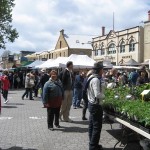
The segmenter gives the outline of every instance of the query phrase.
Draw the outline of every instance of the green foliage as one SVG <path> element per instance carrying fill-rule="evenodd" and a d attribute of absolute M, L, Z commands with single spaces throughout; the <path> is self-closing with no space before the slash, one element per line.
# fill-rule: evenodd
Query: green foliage
<path fill-rule="evenodd" d="M 14 4 L 14 0 L 0 0 L 0 49 L 4 49 L 6 48 L 5 44 L 8 42 L 6 41 L 13 42 L 15 41 L 15 38 L 18 38 L 18 34 L 15 28 L 14 29 L 11 23 L 12 23 L 12 10 L 15 5 Z"/>
<path fill-rule="evenodd" d="M 105 99 L 103 103 L 104 110 L 115 111 L 115 112 L 120 114 L 120 117 L 125 116 L 129 119 L 132 120 L 136 121 L 139 123 L 144 125 L 144 126 L 149 128 L 150 126 L 150 101 L 148 102 L 142 102 L 141 95 L 142 91 L 146 89 L 150 89 L 150 84 L 144 84 L 146 85 L 139 86 L 135 88 L 134 89 L 132 94 L 136 94 L 134 95 L 136 98 L 137 99 L 132 99 L 128 100 L 126 99 L 126 95 L 128 95 L 131 93 L 131 89 L 127 87 L 120 87 L 116 89 L 107 89 L 105 93 Z M 115 95 L 118 95 L 119 97 L 118 99 L 114 99 Z"/>

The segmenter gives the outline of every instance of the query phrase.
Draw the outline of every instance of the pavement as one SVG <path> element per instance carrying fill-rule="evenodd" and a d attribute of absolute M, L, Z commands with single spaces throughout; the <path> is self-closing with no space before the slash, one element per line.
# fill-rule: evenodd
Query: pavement
<path fill-rule="evenodd" d="M 0 150 L 88 150 L 88 121 L 82 121 L 81 119 L 82 109 L 71 109 L 70 115 L 72 120 L 75 122 L 70 123 L 60 122 L 61 128 L 51 131 L 47 129 L 47 118 L 46 120 L 47 113 L 45 108 L 42 108 L 42 103 L 39 98 L 34 98 L 36 99 L 32 101 L 27 99 L 23 100 L 22 101 L 21 97 L 24 91 L 23 90 L 19 90 L 13 91 L 9 91 L 9 95 L 8 97 L 9 101 L 8 104 L 3 104 L 4 101 L 2 97 L 2 112 L 0 116 Z M 114 146 L 118 140 L 117 139 L 121 138 L 120 133 L 121 133 L 119 124 L 113 124 L 113 130 L 111 130 L 111 125 L 104 123 L 102 131 L 100 144 L 102 144 L 105 150 L 113 150 Z M 139 148 L 132 144 L 125 150 L 138 150 Z M 115 150 L 120 150 L 123 148 L 119 147 Z"/>

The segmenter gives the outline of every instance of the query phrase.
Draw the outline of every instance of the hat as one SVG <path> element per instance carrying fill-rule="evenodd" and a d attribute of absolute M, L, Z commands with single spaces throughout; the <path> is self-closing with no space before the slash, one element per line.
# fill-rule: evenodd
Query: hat
<path fill-rule="evenodd" d="M 42 70 L 41 68 L 41 72 L 44 72 L 42 73 L 46 72 L 46 70 L 44 67 Z"/>
<path fill-rule="evenodd" d="M 102 62 L 98 62 L 94 63 L 94 65 L 93 69 L 95 70 L 99 69 L 103 69 L 103 67 L 104 67 Z"/>

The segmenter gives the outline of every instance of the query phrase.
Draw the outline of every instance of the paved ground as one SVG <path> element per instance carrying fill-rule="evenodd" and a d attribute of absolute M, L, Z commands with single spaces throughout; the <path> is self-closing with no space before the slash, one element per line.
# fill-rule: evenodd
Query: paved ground
<path fill-rule="evenodd" d="M 42 106 L 40 99 L 38 98 L 33 101 L 25 100 L 21 100 L 21 96 L 24 91 L 9 91 L 9 104 L 2 104 L 2 113 L 0 117 L 0 149 L 5 150 L 88 150 L 88 122 L 82 121 L 81 118 L 81 109 L 75 110 L 71 109 L 71 117 L 74 121 L 74 123 L 65 123 L 61 122 L 60 125 L 63 127 L 54 131 L 50 131 L 47 129 L 46 116 L 46 109 L 40 107 Z M 113 125 L 114 130 L 111 130 L 109 124 L 103 124 L 103 128 L 101 138 L 101 143 L 105 148 L 105 150 L 112 150 L 114 145 L 117 141 L 116 137 L 118 136 L 120 132 L 118 123 Z M 137 150 L 139 149 L 132 145 L 128 150 Z M 116 150 L 120 150 L 123 148 L 119 148 Z M 3 98 L 2 101 L 3 103 Z"/>

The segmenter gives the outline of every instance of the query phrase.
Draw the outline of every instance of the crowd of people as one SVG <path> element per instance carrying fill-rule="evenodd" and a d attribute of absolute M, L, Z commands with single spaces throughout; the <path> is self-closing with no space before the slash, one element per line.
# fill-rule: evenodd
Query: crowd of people
<path fill-rule="evenodd" d="M 9 88 L 18 88 L 25 87 L 25 91 L 22 96 L 22 100 L 29 97 L 29 100 L 34 100 L 34 97 L 37 97 L 40 93 L 42 102 L 43 108 L 47 108 L 47 121 L 48 129 L 52 131 L 54 130 L 54 124 L 56 128 L 60 128 L 59 120 L 70 123 L 74 121 L 70 117 L 70 111 L 72 105 L 74 109 L 79 109 L 83 108 L 82 111 L 82 120 L 87 120 L 86 113 L 88 107 L 90 115 L 89 118 L 89 150 L 101 150 L 102 146 L 99 143 L 100 136 L 102 125 L 103 110 L 101 105 L 102 101 L 105 97 L 104 92 L 106 87 L 109 88 L 109 83 L 114 83 L 110 85 L 117 86 L 123 85 L 134 86 L 139 85 L 150 82 L 150 74 L 148 69 L 144 68 L 138 71 L 134 69 L 129 71 L 119 71 L 115 69 L 105 70 L 102 63 L 100 62 L 95 63 L 92 69 L 87 71 L 83 70 L 75 74 L 73 71 L 73 62 L 69 61 L 66 65 L 66 68 L 59 72 L 55 70 L 50 70 L 42 69 L 39 74 L 38 70 L 34 71 L 31 71 L 27 73 L 22 73 L 24 72 L 14 73 L 4 72 L 0 78 L 2 90 L 2 94 L 4 98 L 6 104 L 8 101 L 7 97 Z M 80 104 L 83 99 L 83 105 Z"/>

